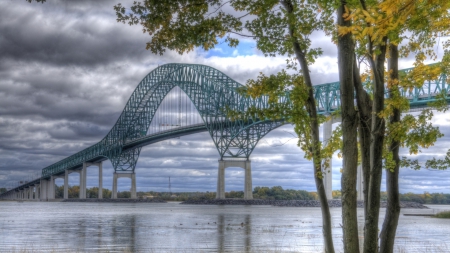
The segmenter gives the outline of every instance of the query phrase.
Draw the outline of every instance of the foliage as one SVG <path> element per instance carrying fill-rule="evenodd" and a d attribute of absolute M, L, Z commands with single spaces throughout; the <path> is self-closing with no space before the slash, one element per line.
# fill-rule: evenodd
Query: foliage
<path fill-rule="evenodd" d="M 335 199 L 341 199 L 341 191 L 339 190 L 333 190 L 332 193 L 332 198 Z"/>
<path fill-rule="evenodd" d="M 446 70 L 448 55 L 443 58 L 443 64 L 428 66 L 423 63 L 427 59 L 437 60 L 437 54 L 434 49 L 442 36 L 448 36 L 450 32 L 450 1 L 442 0 L 429 1 L 399 0 L 371 1 L 359 0 L 361 1 L 349 1 L 345 8 L 344 19 L 351 20 L 353 25 L 337 27 L 339 36 L 351 34 L 356 42 L 357 55 L 369 65 L 370 85 L 370 101 L 365 101 L 359 97 L 357 102 L 362 118 L 370 116 L 372 121 L 370 126 L 371 144 L 362 145 L 362 153 L 371 155 L 364 159 L 370 159 L 370 164 L 365 162 L 363 170 L 366 175 L 370 175 L 365 180 L 370 186 L 367 190 L 365 198 L 368 203 L 366 214 L 364 248 L 364 252 L 377 252 L 379 196 L 381 180 L 381 162 L 384 158 L 384 167 L 388 169 L 387 188 L 390 192 L 387 211 L 380 237 L 381 241 L 380 250 L 384 252 L 392 252 L 395 233 L 398 222 L 398 217 L 400 208 L 398 204 L 398 170 L 400 166 L 420 166 L 417 160 L 404 158 L 400 161 L 398 154 L 400 146 L 408 148 L 411 154 L 417 154 L 421 148 L 428 148 L 442 135 L 437 128 L 432 126 L 429 122 L 433 114 L 430 110 L 424 110 L 418 116 L 408 115 L 400 118 L 400 113 L 409 111 L 409 105 L 406 99 L 401 94 L 421 88 L 427 80 L 436 80 L 438 75 Z M 415 54 L 415 68 L 398 77 L 398 63 L 399 57 L 407 57 L 411 53 Z M 445 159 L 431 161 L 425 164 L 437 168 L 443 168 L 449 165 Z M 442 110 L 446 105 L 446 94 L 440 94 L 438 102 L 433 105 L 435 109 Z M 446 56 L 450 45 L 446 41 L 443 45 Z M 388 57 L 389 71 L 385 71 L 385 62 Z M 378 147 L 384 147 L 381 154 Z M 384 99 L 385 93 L 389 96 Z M 400 44 L 400 54 L 398 49 Z"/>
<path fill-rule="evenodd" d="M 70 186 L 69 184 L 68 189 L 68 197 L 71 198 L 79 198 L 79 186 Z M 97 198 L 98 196 L 98 187 L 94 187 L 86 189 L 86 198 Z M 60 186 L 55 185 L 55 198 L 63 198 L 64 196 L 64 185 Z M 102 192 L 103 194 L 103 198 L 111 198 L 112 194 L 112 193 L 109 189 L 103 188 Z"/>
<path fill-rule="evenodd" d="M 253 191 L 253 195 L 255 199 L 262 199 L 283 200 L 314 200 L 315 198 L 312 194 L 306 191 L 302 190 L 298 190 L 288 189 L 284 190 L 281 186 L 274 186 L 270 188 L 268 187 L 255 187 Z"/>
<path fill-rule="evenodd" d="M 7 191 L 7 189 L 5 188 L 0 188 L 0 194 L 1 194 Z"/>
<path fill-rule="evenodd" d="M 445 218 L 450 219 L 450 211 L 444 211 L 440 212 L 433 216 L 436 218 Z"/>
<path fill-rule="evenodd" d="M 312 200 L 317 199 L 317 195 L 315 193 L 302 190 L 284 189 L 280 186 L 266 187 L 258 187 L 254 187 L 253 194 L 254 199 L 283 200 Z M 137 198 L 144 198 L 148 197 L 155 198 L 172 201 L 182 201 L 200 199 L 216 199 L 216 192 L 178 192 L 174 193 L 162 192 L 157 192 L 151 191 L 149 192 L 137 192 Z M 225 193 L 225 198 L 238 198 L 242 199 L 244 196 L 244 191 L 231 191 Z"/>

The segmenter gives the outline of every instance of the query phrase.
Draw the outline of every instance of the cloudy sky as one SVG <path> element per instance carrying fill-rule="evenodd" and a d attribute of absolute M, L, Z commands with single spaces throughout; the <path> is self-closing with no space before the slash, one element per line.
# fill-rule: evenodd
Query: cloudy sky
<path fill-rule="evenodd" d="M 220 70 L 240 83 L 257 76 L 260 71 L 269 74 L 275 73 L 285 67 L 285 57 L 265 58 L 255 47 L 252 41 L 243 41 L 238 48 L 231 48 L 221 45 L 208 53 L 198 49 L 188 54 L 180 55 L 169 51 L 161 57 L 145 50 L 145 44 L 150 38 L 137 26 L 132 27 L 117 22 L 113 8 L 115 1 L 75 1 L 49 0 L 46 4 L 30 3 L 26 1 L 5 0 L 0 3 L 0 187 L 16 185 L 18 181 L 36 178 L 43 168 L 100 141 L 112 127 L 123 109 L 130 95 L 143 77 L 159 65 L 169 63 L 192 63 L 208 65 Z M 215 191 L 219 155 L 208 133 L 200 133 L 154 144 L 143 148 L 136 170 L 138 191 L 168 191 L 168 182 L 171 177 L 172 191 Z M 261 140 L 251 156 L 252 164 L 253 186 L 272 186 L 279 185 L 285 188 L 315 191 L 310 162 L 305 160 L 296 143 L 292 126 L 287 125 L 273 131 Z M 413 171 L 405 167 L 401 172 L 400 191 L 420 193 L 425 191 L 450 193 L 450 171 Z M 337 81 L 337 50 L 328 37 L 318 34 L 313 35 L 316 46 L 324 48 L 324 54 L 310 70 L 315 84 Z M 441 114 L 434 120 L 446 136 L 438 141 L 436 145 L 420 155 L 421 159 L 445 154 L 450 142 L 450 124 L 448 115 Z M 242 169 L 230 168 L 226 170 L 226 191 L 244 189 L 244 175 Z M 333 160 L 333 189 L 340 189 L 340 173 L 341 161 L 335 156 Z M 113 168 L 107 160 L 104 164 L 104 187 L 111 189 Z M 98 173 L 94 166 L 88 169 L 88 187 L 98 186 Z M 122 177 L 119 181 L 119 190 L 129 190 L 130 180 Z M 78 185 L 78 174 L 72 173 L 69 180 L 70 185 Z M 400 64 L 402 68 L 411 67 L 411 61 L 404 60 Z M 129 7 L 133 1 L 116 0 Z M 61 185 L 63 181 L 59 179 L 56 184 Z"/>

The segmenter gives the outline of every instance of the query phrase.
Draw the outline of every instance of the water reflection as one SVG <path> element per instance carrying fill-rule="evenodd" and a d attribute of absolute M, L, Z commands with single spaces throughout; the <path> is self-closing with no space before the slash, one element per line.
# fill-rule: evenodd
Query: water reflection
<path fill-rule="evenodd" d="M 0 202 L 0 251 L 21 251 L 40 251 L 111 252 L 237 252 L 284 251 L 317 252 L 322 250 L 322 229 L 319 208 L 285 208 L 266 206 L 215 206 L 181 205 L 172 203 L 162 204 L 126 204 L 90 203 L 82 204 L 78 203 Z M 433 219 L 414 216 L 401 216 L 397 235 L 396 248 L 405 252 L 422 252 L 428 250 L 435 245 L 442 247 L 441 242 L 446 242 L 450 229 L 450 220 Z M 340 227 L 341 219 L 340 209 L 332 209 L 333 234 L 336 251 L 342 251 L 342 231 Z M 362 246 L 363 233 L 362 212 L 359 212 L 359 238 Z M 418 210 L 423 213 L 428 210 Z"/>
<path fill-rule="evenodd" d="M 223 214 L 219 214 L 217 218 L 217 248 L 219 252 L 223 252 L 224 250 L 225 231 L 223 230 L 225 229 L 224 216 Z"/>
<path fill-rule="evenodd" d="M 127 251 L 134 252 L 137 250 L 136 243 L 136 215 L 132 214 L 122 215 L 114 216 L 112 220 L 105 223 L 112 223 L 110 224 L 104 224 L 103 229 L 107 230 L 108 228 L 111 229 L 111 237 L 107 240 L 111 242 L 107 244 L 115 247 L 120 246 L 124 247 Z"/>
<path fill-rule="evenodd" d="M 227 249 L 237 248 L 241 252 L 252 252 L 251 238 L 252 230 L 251 215 L 249 214 L 244 215 L 244 221 L 237 223 L 235 223 L 240 221 L 231 217 L 227 222 L 224 214 L 218 214 L 217 217 L 217 225 L 217 252 L 223 252 Z"/>

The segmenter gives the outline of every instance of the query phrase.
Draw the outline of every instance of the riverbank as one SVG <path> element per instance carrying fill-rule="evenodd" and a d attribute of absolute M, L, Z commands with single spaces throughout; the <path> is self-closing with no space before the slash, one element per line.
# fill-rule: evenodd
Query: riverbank
<path fill-rule="evenodd" d="M 166 201 L 159 199 L 97 199 L 93 198 L 89 199 L 82 199 L 74 198 L 72 199 L 65 199 L 61 201 L 64 202 L 93 202 L 97 203 L 101 202 L 112 203 L 124 203 L 122 202 L 129 203 L 135 203 L 139 202 L 146 203 L 167 203 Z"/>
<path fill-rule="evenodd" d="M 268 205 L 284 207 L 320 207 L 320 202 L 316 200 L 271 200 L 255 199 L 251 200 L 239 199 L 199 199 L 195 200 L 188 200 L 181 203 L 182 204 L 207 205 Z M 413 202 L 400 202 L 401 208 L 423 209 L 427 209 L 429 208 L 419 203 Z M 330 207 L 342 207 L 341 200 L 329 200 L 328 203 Z M 363 209 L 364 202 L 362 201 L 358 201 L 358 207 Z M 381 202 L 381 208 L 386 207 L 386 202 Z"/>

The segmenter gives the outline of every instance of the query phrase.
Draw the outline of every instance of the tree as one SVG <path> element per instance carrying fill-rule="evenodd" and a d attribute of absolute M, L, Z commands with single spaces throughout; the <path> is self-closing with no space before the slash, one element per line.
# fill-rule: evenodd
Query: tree
<path fill-rule="evenodd" d="M 322 12 L 316 7 L 320 1 L 266 0 L 234 0 L 230 1 L 216 0 L 188 0 L 166 1 L 147 0 L 141 3 L 135 3 L 128 12 L 121 4 L 115 6 L 118 21 L 134 25 L 141 24 L 144 32 L 152 36 L 146 47 L 153 52 L 161 54 L 167 49 L 174 50 L 181 54 L 193 50 L 196 46 L 208 50 L 219 43 L 218 38 L 224 38 L 230 47 L 236 46 L 239 42 L 237 35 L 254 39 L 258 48 L 267 56 L 284 55 L 288 57 L 288 67 L 296 73 L 291 75 L 284 71 L 268 77 L 262 74 L 257 80 L 250 80 L 244 92 L 254 97 L 264 95 L 268 96 L 272 106 L 267 110 L 258 112 L 250 110 L 246 113 L 263 117 L 276 118 L 283 118 L 294 124 L 295 130 L 299 137 L 299 144 L 305 152 L 307 158 L 313 160 L 313 173 L 317 191 L 322 208 L 323 232 L 326 252 L 334 252 L 331 230 L 331 219 L 323 182 L 323 161 L 331 158 L 333 144 L 335 148 L 337 144 L 331 141 L 328 149 L 322 147 L 319 137 L 319 124 L 325 120 L 317 114 L 309 66 L 321 52 L 320 48 L 313 48 L 309 37 L 313 31 L 320 30 L 327 26 L 332 27 L 333 21 L 331 13 Z M 287 90 L 292 90 L 289 98 L 293 102 L 289 105 L 278 105 L 278 98 Z M 234 9 L 235 13 L 226 13 L 222 7 L 227 4 Z M 244 17 L 252 17 L 244 23 Z"/>
<path fill-rule="evenodd" d="M 370 1 L 354 1 L 342 2 L 346 11 L 337 17 L 354 25 L 340 25 L 339 30 L 340 37 L 352 35 L 355 41 L 356 53 L 368 62 L 371 78 L 370 95 L 365 91 L 357 70 L 356 62 L 354 62 L 354 82 L 360 121 L 360 143 L 365 185 L 364 190 L 365 204 L 365 227 L 364 252 L 378 252 L 378 219 L 379 215 L 381 175 L 384 161 L 387 172 L 388 205 L 385 219 L 380 237 L 381 242 L 380 247 L 380 252 L 393 252 L 393 247 L 399 212 L 398 173 L 401 162 L 399 155 L 399 146 L 409 147 L 411 153 L 416 153 L 419 147 L 430 147 L 441 135 L 437 128 L 431 126 L 428 121 L 432 115 L 431 110 L 424 110 L 417 119 L 410 115 L 401 118 L 401 113 L 409 110 L 409 103 L 400 95 L 400 91 L 422 86 L 425 80 L 432 80 L 446 67 L 433 70 L 433 66 L 424 66 L 423 62 L 427 55 L 435 59 L 436 54 L 432 48 L 436 43 L 437 38 L 449 33 L 449 1 L 424 1 L 402 0 Z M 416 68 L 403 78 L 399 78 L 398 61 L 400 56 L 406 56 L 411 52 L 416 53 Z M 406 38 L 405 32 L 413 33 L 409 40 L 399 53 L 398 45 Z M 385 78 L 385 66 L 387 55 L 389 69 L 387 78 Z M 385 102 L 385 83 L 387 83 L 388 97 Z M 438 104 L 438 108 L 442 108 L 442 104 L 446 104 L 443 98 Z M 350 82 L 345 82 L 341 81 L 341 85 L 351 86 Z M 340 68 L 348 67 L 341 64 Z M 449 65 L 445 63 L 440 66 Z M 344 134 L 344 144 L 346 139 Z"/>
<path fill-rule="evenodd" d="M 356 177 L 358 157 L 356 132 L 358 124 L 356 111 L 354 107 L 354 93 L 355 88 L 354 81 L 354 44 L 353 39 L 350 33 L 345 33 L 338 37 L 338 57 L 341 103 L 341 110 L 343 130 L 342 136 L 343 140 L 342 150 L 343 162 L 342 177 L 341 181 L 343 234 L 344 252 L 359 252 L 358 229 L 357 218 Z M 347 10 L 346 1 L 341 1 L 337 13 L 338 18 L 337 22 L 340 27 L 351 27 L 351 21 L 344 16 Z"/>

